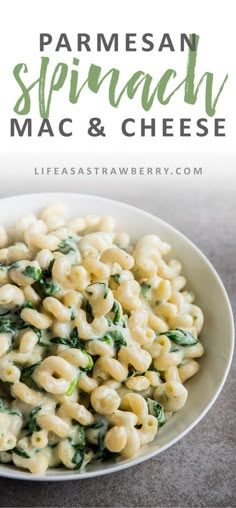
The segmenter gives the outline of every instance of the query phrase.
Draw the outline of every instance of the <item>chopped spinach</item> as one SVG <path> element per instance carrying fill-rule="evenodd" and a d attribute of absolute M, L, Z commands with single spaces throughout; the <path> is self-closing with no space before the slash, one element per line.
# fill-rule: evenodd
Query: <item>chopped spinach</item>
<path fill-rule="evenodd" d="M 121 274 L 113 274 L 115 275 L 111 275 L 110 278 L 116 282 L 118 285 L 120 282 L 120 280 Z"/>
<path fill-rule="evenodd" d="M 50 342 L 56 344 L 67 345 L 71 347 L 76 347 L 69 338 L 62 337 L 56 336 L 57 337 L 52 337 L 50 340 Z"/>
<path fill-rule="evenodd" d="M 42 270 L 39 266 L 39 268 L 32 266 L 28 265 L 23 272 L 23 274 L 27 277 L 31 278 L 36 281 L 39 281 L 42 277 Z"/>
<path fill-rule="evenodd" d="M 106 315 L 105 317 L 107 321 L 109 327 L 113 325 L 113 323 L 112 319 L 111 319 Z"/>
<path fill-rule="evenodd" d="M 78 381 L 79 378 L 81 374 L 78 375 L 74 378 L 70 384 L 68 389 L 66 393 L 67 397 L 68 396 L 72 395 L 76 388 Z"/>
<path fill-rule="evenodd" d="M 160 403 L 154 400 L 148 398 L 147 401 L 148 409 L 149 413 L 157 418 L 159 427 L 163 426 L 166 422 L 166 420 L 163 407 L 162 406 Z"/>
<path fill-rule="evenodd" d="M 76 315 L 75 310 L 70 307 L 71 309 L 71 321 L 73 321 L 75 319 Z"/>
<path fill-rule="evenodd" d="M 100 451 L 101 450 L 95 450 L 94 455 L 92 461 L 93 462 L 98 460 L 99 461 L 107 461 L 112 459 L 114 460 L 118 455 L 118 454 L 114 452 L 110 452 L 107 448 L 104 448 L 104 449 Z"/>
<path fill-rule="evenodd" d="M 9 266 L 8 267 L 8 271 L 10 271 L 10 270 L 19 268 L 21 266 L 19 261 L 13 263 Z"/>
<path fill-rule="evenodd" d="M 160 427 L 164 425 L 166 422 L 166 420 L 163 407 L 156 401 L 154 401 L 153 408 L 155 412 L 155 416 L 157 417 L 158 423 Z"/>
<path fill-rule="evenodd" d="M 87 288 L 90 288 L 95 285 L 102 285 L 103 287 L 103 291 L 104 299 L 106 299 L 108 295 L 109 291 L 109 289 L 106 283 L 102 282 L 95 282 L 87 286 L 86 291 L 87 294 L 91 295 L 94 293 Z"/>
<path fill-rule="evenodd" d="M 85 446 L 86 442 L 85 430 L 84 427 L 80 426 L 78 426 L 78 440 L 79 438 L 78 444 L 83 447 Z"/>
<path fill-rule="evenodd" d="M 42 288 L 45 293 L 45 294 L 50 296 L 55 294 L 59 292 L 61 290 L 61 286 L 57 283 L 53 281 L 49 282 L 47 280 L 43 279 L 42 279 L 39 281 Z"/>
<path fill-rule="evenodd" d="M 88 363 L 86 367 L 81 367 L 79 371 L 84 372 L 91 370 L 93 367 L 93 360 L 90 354 L 86 351 L 85 346 L 85 342 L 81 340 L 78 336 L 78 332 L 76 327 L 75 327 L 70 334 L 70 338 L 62 337 L 54 337 L 50 339 L 50 342 L 56 344 L 60 344 L 69 346 L 71 348 L 75 348 L 79 349 L 85 354 L 86 354 L 88 361 Z M 72 383 L 76 381 L 74 380 L 73 379 Z"/>
<path fill-rule="evenodd" d="M 26 303 L 25 301 L 21 307 L 21 311 L 22 310 L 26 308 L 29 308 L 35 310 L 36 310 L 36 309 L 32 302 L 30 301 L 26 301 Z"/>
<path fill-rule="evenodd" d="M 25 427 L 24 428 L 29 434 L 30 436 L 33 432 L 37 431 L 40 431 L 41 429 L 41 428 L 38 424 L 36 419 L 37 415 L 41 408 L 40 406 L 37 406 L 30 412 L 28 421 Z"/>
<path fill-rule="evenodd" d="M 13 410 L 9 408 L 5 405 L 5 401 L 1 398 L 0 399 L 0 413 L 5 413 L 11 415 L 13 415 L 22 416 L 20 412 Z"/>
<path fill-rule="evenodd" d="M 151 285 L 145 282 L 142 282 L 140 286 L 141 288 L 141 294 L 145 299 L 149 299 L 151 296 Z"/>
<path fill-rule="evenodd" d="M 44 279 L 51 278 L 52 276 L 52 270 L 55 260 L 55 258 L 53 258 L 49 263 L 47 268 L 42 270 L 42 276 Z"/>
<path fill-rule="evenodd" d="M 198 341 L 192 334 L 192 333 L 186 330 L 181 329 L 177 328 L 178 329 L 158 334 L 160 335 L 165 335 L 172 341 L 178 345 L 185 347 L 194 345 L 199 342 Z"/>
<path fill-rule="evenodd" d="M 115 300 L 112 307 L 111 312 L 113 312 L 114 313 L 113 324 L 118 325 L 118 324 L 123 326 L 121 327 L 125 327 L 125 323 L 122 319 L 122 314 L 123 316 L 121 304 L 117 301 Z"/>
<path fill-rule="evenodd" d="M 83 462 L 85 453 L 85 446 L 86 442 L 85 431 L 83 427 L 82 426 L 78 426 L 78 434 L 77 436 L 73 436 L 73 440 L 70 436 L 68 440 L 71 444 L 75 450 L 75 451 L 74 455 L 72 459 L 72 463 L 76 465 L 74 469 L 76 470 L 80 469 L 81 466 Z"/>
<path fill-rule="evenodd" d="M 11 319 L 3 317 L 0 317 L 0 333 L 8 333 L 12 335 L 13 337 L 16 333 L 16 329 L 15 324 Z"/>
<path fill-rule="evenodd" d="M 86 354 L 88 361 L 88 363 L 86 367 L 80 367 L 81 371 L 82 371 L 86 372 L 91 370 L 93 367 L 93 360 L 91 355 L 84 350 L 83 353 Z"/>
<path fill-rule="evenodd" d="M 76 447 L 76 450 L 74 455 L 72 459 L 72 463 L 75 464 L 75 470 L 79 470 L 80 469 L 84 459 L 85 452 L 84 448 Z"/>
<path fill-rule="evenodd" d="M 107 332 L 104 336 L 97 339 L 98 340 L 104 341 L 109 343 L 110 344 L 112 343 L 117 354 L 122 346 L 127 346 L 127 343 L 124 338 L 122 334 L 122 333 L 117 330 L 112 330 L 114 331 Z"/>
<path fill-rule="evenodd" d="M 27 266 L 24 271 L 23 274 L 34 279 L 36 283 L 37 281 L 45 294 L 50 296 L 55 294 L 61 290 L 61 288 L 59 284 L 51 280 L 52 272 L 52 268 L 55 261 L 55 259 L 52 259 L 49 264 L 47 269 L 43 269 L 30 266 Z"/>
<path fill-rule="evenodd" d="M 36 335 L 37 335 L 38 339 L 38 344 L 42 346 L 48 346 L 48 344 L 44 343 L 42 337 L 42 332 L 41 330 L 37 328 L 32 325 L 29 325 L 29 326 Z"/>
<path fill-rule="evenodd" d="M 105 448 L 104 439 L 107 431 L 108 423 L 104 420 L 98 420 L 88 427 L 91 428 L 98 429 L 97 445 L 96 445 L 92 447 L 94 453 L 93 457 L 93 461 L 99 460 L 100 461 L 104 461 L 116 456 L 118 455 L 111 452 Z"/>
<path fill-rule="evenodd" d="M 136 376 L 141 375 L 145 373 L 145 371 L 141 372 L 142 371 L 136 371 L 134 367 L 129 367 L 128 372 L 127 378 L 131 378 Z"/>
<path fill-rule="evenodd" d="M 109 335 L 109 333 L 108 333 L 104 336 L 100 337 L 94 340 L 98 340 L 102 342 L 105 342 L 110 345 L 113 345 L 113 340 Z"/>
<path fill-rule="evenodd" d="M 31 378 L 32 375 L 36 367 L 41 364 L 41 361 L 38 362 L 27 367 L 24 367 L 21 372 L 20 381 L 24 382 L 22 383 L 26 382 L 27 379 Z"/>
<path fill-rule="evenodd" d="M 96 421 L 92 424 L 89 426 L 89 428 L 98 429 L 98 435 L 97 439 L 98 447 L 100 452 L 105 448 L 104 441 L 104 440 L 106 433 L 108 424 L 106 420 L 105 419 L 101 419 Z"/>
<path fill-rule="evenodd" d="M 87 315 L 87 319 L 93 320 L 94 318 L 91 305 L 90 304 L 88 300 L 86 300 L 84 307 L 84 309 Z"/>
<path fill-rule="evenodd" d="M 22 457 L 27 459 L 31 457 L 30 456 L 24 449 L 19 447 L 16 447 L 12 449 L 12 452 Z"/>
<path fill-rule="evenodd" d="M 57 344 L 60 344 L 69 346 L 71 348 L 76 348 L 86 352 L 85 347 L 85 342 L 81 340 L 78 336 L 78 332 L 76 327 L 75 327 L 70 334 L 70 336 L 69 338 L 63 337 L 54 337 L 50 339 L 50 342 Z"/>
<path fill-rule="evenodd" d="M 149 367 L 148 370 L 149 371 L 153 371 L 159 374 L 160 376 L 160 371 L 159 370 L 155 368 L 153 361 L 152 362 Z"/>
<path fill-rule="evenodd" d="M 77 247 L 74 239 L 72 239 L 74 238 L 70 236 L 64 240 L 61 241 L 58 245 L 57 251 L 58 250 L 59 250 L 64 254 L 68 254 L 71 250 L 77 252 Z"/>
<path fill-rule="evenodd" d="M 177 347 L 172 347 L 171 346 L 170 353 L 178 352 L 181 350 Z"/>
<path fill-rule="evenodd" d="M 73 439 L 72 437 L 68 437 L 68 441 L 73 445 L 71 446 L 77 447 L 84 448 L 86 444 L 86 440 L 85 429 L 83 426 L 76 424 L 76 433 L 73 433 Z"/>

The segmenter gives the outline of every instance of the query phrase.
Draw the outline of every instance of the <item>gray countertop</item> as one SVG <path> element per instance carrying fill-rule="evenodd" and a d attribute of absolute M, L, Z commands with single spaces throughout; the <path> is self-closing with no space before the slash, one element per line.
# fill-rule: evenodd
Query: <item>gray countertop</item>
<path fill-rule="evenodd" d="M 236 368 L 234 362 L 224 387 L 213 407 L 206 416 L 185 438 L 157 457 L 130 469 L 106 476 L 89 480 L 60 483 L 43 483 L 23 482 L 4 479 L 0 479 L 0 506 L 69 507 L 201 507 L 236 507 L 236 484 L 235 480 L 236 462 L 236 430 L 235 417 L 236 399 L 235 380 Z M 165 193 L 156 193 L 155 198 L 152 190 L 146 190 L 142 197 L 136 195 L 134 191 L 126 189 L 122 195 L 123 200 L 152 212 L 178 228 L 198 245 L 211 261 L 221 277 L 229 294 L 234 311 L 236 303 L 236 248 L 235 231 L 236 217 L 235 194 L 232 189 L 223 190 L 212 186 L 202 192 L 184 192 L 179 188 L 168 193 L 168 200 Z M 121 199 L 118 191 L 111 197 Z"/>

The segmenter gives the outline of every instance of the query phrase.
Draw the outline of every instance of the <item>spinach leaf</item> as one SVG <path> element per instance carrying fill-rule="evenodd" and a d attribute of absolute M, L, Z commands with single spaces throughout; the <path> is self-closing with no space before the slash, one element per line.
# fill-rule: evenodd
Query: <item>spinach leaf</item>
<path fill-rule="evenodd" d="M 105 447 L 104 440 L 107 430 L 108 423 L 104 420 L 98 420 L 88 427 L 91 428 L 97 429 L 99 430 L 97 440 L 97 445 L 93 446 L 92 446 L 94 454 L 92 460 L 93 462 L 97 460 L 101 461 L 105 461 L 108 460 L 113 457 L 117 456 L 117 454 L 111 452 L 106 448 Z"/>
<path fill-rule="evenodd" d="M 118 453 L 112 452 L 111 452 L 106 448 L 102 449 L 104 450 L 98 450 L 100 449 L 95 450 L 92 461 L 93 462 L 98 460 L 99 461 L 107 461 L 112 459 L 114 460 L 118 455 Z"/>
<path fill-rule="evenodd" d="M 5 401 L 1 398 L 0 399 L 0 413 L 7 413 L 5 414 L 13 415 L 22 416 L 21 413 L 16 411 L 9 408 L 5 405 Z"/>
<path fill-rule="evenodd" d="M 8 354 L 13 351 L 19 348 L 18 347 L 16 344 L 13 343 L 12 342 L 6 352 L 6 354 Z"/>
<path fill-rule="evenodd" d="M 18 330 L 21 330 L 25 328 L 30 328 L 34 329 L 34 327 L 22 320 L 20 316 L 21 311 L 25 308 L 30 308 L 35 310 L 35 308 L 31 301 L 26 301 L 23 305 L 15 310 L 12 310 L 0 315 L 0 333 L 9 333 L 13 336 L 17 335 Z"/>
<path fill-rule="evenodd" d="M 110 343 L 110 344 L 113 343 L 114 348 L 117 354 L 122 346 L 127 346 L 127 343 L 124 338 L 122 334 L 122 333 L 117 330 L 112 330 L 114 331 L 107 332 L 103 337 L 96 339 L 99 340 L 104 341 Z"/>
<path fill-rule="evenodd" d="M 38 339 L 38 343 L 41 344 L 42 332 L 41 330 L 37 328 L 32 325 L 30 327 L 34 332 L 37 335 Z"/>
<path fill-rule="evenodd" d="M 54 337 L 50 339 L 50 342 L 57 344 L 61 344 L 69 346 L 71 348 L 76 348 L 81 350 L 84 352 L 86 352 L 85 346 L 85 342 L 81 340 L 78 336 L 78 332 L 76 327 L 75 327 L 70 334 L 70 336 L 69 338 L 61 337 Z"/>
<path fill-rule="evenodd" d="M 8 271 L 10 271 L 10 270 L 19 268 L 21 266 L 19 261 L 13 263 L 9 266 L 8 267 Z"/>
<path fill-rule="evenodd" d="M 109 343 L 107 344 L 113 345 L 113 341 L 111 337 L 110 337 L 108 333 L 104 336 L 100 337 L 94 340 L 100 340 L 98 341 Z"/>
<path fill-rule="evenodd" d="M 76 315 L 75 310 L 70 307 L 71 311 L 71 321 L 73 321 L 75 319 Z"/>
<path fill-rule="evenodd" d="M 153 408 L 155 412 L 155 416 L 156 416 L 158 421 L 159 427 L 163 426 L 166 422 L 166 420 L 163 407 L 156 401 L 154 401 L 153 406 Z"/>
<path fill-rule="evenodd" d="M 128 373 L 127 378 L 131 378 L 135 376 L 137 371 L 133 368 L 135 367 L 129 367 L 128 369 Z"/>
<path fill-rule="evenodd" d="M 78 434 L 77 436 L 73 436 L 73 440 L 70 436 L 68 439 L 71 444 L 75 450 L 75 453 L 72 459 L 72 463 L 76 465 L 74 469 L 76 470 L 80 469 L 81 466 L 83 462 L 85 453 L 85 448 L 86 440 L 84 427 L 80 426 L 78 426 Z"/>
<path fill-rule="evenodd" d="M 49 264 L 47 268 L 42 270 L 42 278 L 44 279 L 51 278 L 52 274 L 52 270 L 55 260 L 55 258 L 53 258 L 49 263 Z"/>
<path fill-rule="evenodd" d="M 79 439 L 78 443 L 81 447 L 85 447 L 86 443 L 86 440 L 85 431 L 84 427 L 80 426 L 78 426 L 78 439 Z"/>
<path fill-rule="evenodd" d="M 56 250 L 60 250 L 63 254 L 68 254 L 71 250 L 77 252 L 77 247 L 74 239 L 72 238 L 74 237 L 69 236 L 67 239 L 63 240 L 58 244 L 58 249 Z"/>
<path fill-rule="evenodd" d="M 91 286 L 98 285 L 102 285 L 103 287 L 103 291 L 104 299 L 106 299 L 108 295 L 109 291 L 109 289 L 106 283 L 102 282 L 95 282 L 93 283 L 88 285 L 86 289 L 86 293 L 90 295 L 92 295 L 92 291 L 91 291 L 87 288 L 91 288 Z"/>
<path fill-rule="evenodd" d="M 172 347 L 171 346 L 170 353 L 178 352 L 181 350 L 177 347 Z"/>
<path fill-rule="evenodd" d="M 30 458 L 30 456 L 24 449 L 19 447 L 16 447 L 12 449 L 12 452 L 24 458 L 28 458 L 26 459 Z"/>
<path fill-rule="evenodd" d="M 36 417 L 41 408 L 40 406 L 37 406 L 30 412 L 29 419 L 24 429 L 27 430 L 30 435 L 34 432 L 36 431 L 40 431 L 41 429 L 41 428 L 37 423 Z"/>
<path fill-rule="evenodd" d="M 148 370 L 149 371 L 153 371 L 159 374 L 160 376 L 160 371 L 159 370 L 155 368 L 153 361 L 152 362 L 149 367 Z"/>
<path fill-rule="evenodd" d="M 50 296 L 55 294 L 59 292 L 61 290 L 61 286 L 57 283 L 53 281 L 49 282 L 47 280 L 43 279 L 42 279 L 39 281 L 42 288 L 46 295 Z"/>
<path fill-rule="evenodd" d="M 78 470 L 80 469 L 84 459 L 85 452 L 84 448 L 77 447 L 75 453 L 72 459 L 72 463 L 76 465 L 75 466 L 74 470 Z"/>
<path fill-rule="evenodd" d="M 38 362 L 27 367 L 24 367 L 21 372 L 20 381 L 21 381 L 24 383 L 29 377 L 30 379 L 33 373 L 35 368 L 40 364 L 41 364 L 41 361 Z"/>
<path fill-rule="evenodd" d="M 115 275 L 111 275 L 110 278 L 116 282 L 118 285 L 120 282 L 120 278 L 121 274 L 113 274 Z"/>
<path fill-rule="evenodd" d="M 22 310 L 25 308 L 29 308 L 35 310 L 36 310 L 36 309 L 32 302 L 30 301 L 26 301 L 26 303 L 25 301 L 21 307 L 21 311 Z"/>
<path fill-rule="evenodd" d="M 12 335 L 13 337 L 16 333 L 16 329 L 15 324 L 11 319 L 4 317 L 0 317 L 0 333 L 8 333 Z"/>
<path fill-rule="evenodd" d="M 43 269 L 28 265 L 23 272 L 23 274 L 27 277 L 31 278 L 36 281 L 39 281 L 42 277 L 42 270 Z"/>
<path fill-rule="evenodd" d="M 112 339 L 114 343 L 114 347 L 117 354 L 122 346 L 127 346 L 127 343 L 122 334 L 122 333 L 117 330 L 113 330 L 115 331 L 108 332 L 108 334 Z"/>
<path fill-rule="evenodd" d="M 122 320 L 122 314 L 123 316 L 122 308 L 121 304 L 117 301 L 115 300 L 112 307 L 111 312 L 113 312 L 114 313 L 113 324 L 117 325 L 121 325 L 122 327 L 126 327 L 124 320 Z"/>
<path fill-rule="evenodd" d="M 42 333 L 42 331 L 41 330 L 37 328 L 32 325 L 29 325 L 29 326 L 32 330 L 37 335 L 38 339 L 38 343 L 40 346 L 47 347 L 49 346 L 49 344 L 45 342 L 43 342 Z"/>
<path fill-rule="evenodd" d="M 73 395 L 72 394 L 76 388 L 78 380 L 81 374 L 81 373 L 75 377 L 70 384 L 68 389 L 66 393 L 67 396 Z"/>
<path fill-rule="evenodd" d="M 145 282 L 142 282 L 140 286 L 141 288 L 141 294 L 145 299 L 149 299 L 151 296 L 151 285 Z"/>
<path fill-rule="evenodd" d="M 71 347 L 76 347 L 74 346 L 73 346 L 71 340 L 69 338 L 61 337 L 57 336 L 59 337 L 52 337 L 50 340 L 50 342 L 57 344 L 67 345 Z"/>
<path fill-rule="evenodd" d="M 84 448 L 86 444 L 86 440 L 85 429 L 83 426 L 77 424 L 76 427 L 77 427 L 76 431 L 78 432 L 74 433 L 73 434 L 73 439 L 72 437 L 68 437 L 68 441 L 70 442 L 73 447 L 77 447 Z"/>
<path fill-rule="evenodd" d="M 158 402 L 149 398 L 146 399 L 147 402 L 149 414 L 150 414 L 156 417 L 158 421 L 158 425 L 159 427 L 163 426 L 166 422 L 165 413 L 164 415 L 164 410 L 161 404 Z"/>
<path fill-rule="evenodd" d="M 135 367 L 129 367 L 128 369 L 128 373 L 127 378 L 131 378 L 137 376 L 142 375 L 146 372 L 144 371 L 137 371 L 133 368 Z"/>
<path fill-rule="evenodd" d="M 111 319 L 106 315 L 105 317 L 107 321 L 109 327 L 113 325 L 113 320 Z"/>
<path fill-rule="evenodd" d="M 88 427 L 90 428 L 97 429 L 99 430 L 97 439 L 98 447 L 100 452 L 104 450 L 105 446 L 104 444 L 104 440 L 106 433 L 108 425 L 107 421 L 105 419 L 101 419 L 96 421 Z"/>
<path fill-rule="evenodd" d="M 86 354 L 88 361 L 87 366 L 85 367 L 80 367 L 80 370 L 84 372 L 90 371 L 93 367 L 93 361 L 92 357 L 89 353 L 88 354 L 86 350 L 84 350 L 83 353 Z"/>
<path fill-rule="evenodd" d="M 88 300 L 87 299 L 84 307 L 84 309 L 87 315 L 87 319 L 93 320 L 94 318 L 93 311 L 91 306 Z"/>
<path fill-rule="evenodd" d="M 186 330 L 181 329 L 177 328 L 178 329 L 158 334 L 160 335 L 165 335 L 172 341 L 178 345 L 185 347 L 194 345 L 199 342 L 198 341 L 192 334 L 192 333 Z"/>
<path fill-rule="evenodd" d="M 37 283 L 38 281 L 40 285 L 45 294 L 50 296 L 55 294 L 61 290 L 61 288 L 59 284 L 51 280 L 50 281 L 52 274 L 52 268 L 55 261 L 55 259 L 52 259 L 49 264 L 47 269 L 36 268 L 31 266 L 27 266 L 23 273 L 27 276 L 33 278 Z"/>

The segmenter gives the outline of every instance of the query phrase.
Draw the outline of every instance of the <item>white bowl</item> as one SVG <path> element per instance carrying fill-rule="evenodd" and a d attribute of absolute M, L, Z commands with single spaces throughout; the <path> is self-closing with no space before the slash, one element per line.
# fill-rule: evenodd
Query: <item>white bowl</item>
<path fill-rule="evenodd" d="M 158 432 L 154 441 L 142 449 L 139 455 L 134 458 L 114 463 L 101 463 L 88 466 L 85 472 L 74 472 L 60 468 L 49 471 L 45 477 L 35 476 L 6 464 L 0 464 L 0 475 L 17 479 L 40 480 L 68 480 L 89 478 L 118 471 L 139 463 L 153 457 L 162 452 L 175 443 L 185 435 L 200 421 L 210 408 L 221 391 L 229 370 L 233 352 L 234 334 L 233 318 L 230 303 L 224 286 L 214 268 L 198 248 L 182 234 L 168 224 L 144 211 L 120 202 L 90 195 L 54 193 L 44 193 L 10 197 L 0 200 L 0 222 L 7 226 L 12 224 L 20 216 L 29 212 L 37 212 L 43 207 L 53 202 L 63 202 L 68 205 L 70 215 L 87 215 L 93 214 L 114 216 L 117 220 L 120 228 L 130 233 L 134 240 L 147 233 L 154 233 L 173 245 L 172 256 L 180 260 L 183 265 L 183 273 L 187 279 L 187 287 L 195 293 L 197 302 L 203 310 L 205 317 L 205 323 L 201 337 L 206 352 L 200 361 L 200 370 L 196 376 L 187 382 L 189 396 L 183 409 L 175 414 Z"/>

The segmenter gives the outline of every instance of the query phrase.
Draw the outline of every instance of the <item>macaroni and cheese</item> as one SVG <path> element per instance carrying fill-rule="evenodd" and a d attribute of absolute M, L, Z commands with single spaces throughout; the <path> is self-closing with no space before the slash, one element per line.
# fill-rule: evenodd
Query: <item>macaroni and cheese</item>
<path fill-rule="evenodd" d="M 194 302 L 194 294 L 184 289 L 187 281 L 181 273 L 181 263 L 170 257 L 171 246 L 153 233 L 141 238 L 133 245 L 128 234 L 117 229 L 115 220 L 108 216 L 90 216 L 67 219 L 64 205 L 50 205 L 40 213 L 40 217 L 30 214 L 19 219 L 14 227 L 7 229 L 0 225 L 0 463 L 11 463 L 34 474 L 44 474 L 48 468 L 63 466 L 74 471 L 93 461 L 119 457 L 127 459 L 137 454 L 141 447 L 152 441 L 169 418 L 183 407 L 189 395 L 184 382 L 197 373 L 199 366 L 197 359 L 202 356 L 204 349 L 198 337 L 203 325 L 203 312 Z"/>

